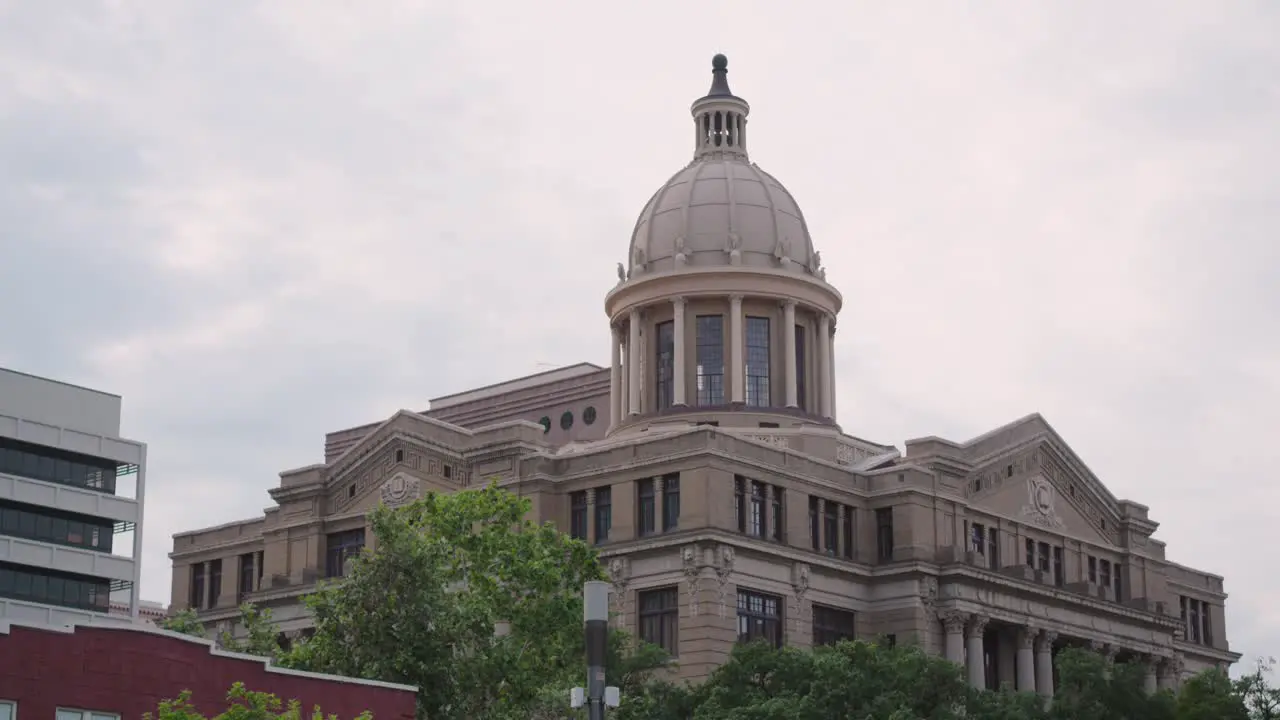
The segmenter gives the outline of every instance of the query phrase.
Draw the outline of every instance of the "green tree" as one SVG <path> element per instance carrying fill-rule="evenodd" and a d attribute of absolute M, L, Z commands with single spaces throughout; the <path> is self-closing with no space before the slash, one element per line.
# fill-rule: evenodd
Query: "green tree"
<path fill-rule="evenodd" d="M 1280 720 L 1280 688 L 1272 687 L 1268 681 L 1276 661 L 1272 658 L 1266 658 L 1258 661 L 1253 672 L 1245 675 L 1236 681 L 1236 689 L 1248 711 L 1250 720 Z"/>
<path fill-rule="evenodd" d="M 973 689 L 966 683 L 958 665 L 910 646 L 891 647 L 865 642 L 845 642 L 808 651 L 794 648 L 776 649 L 760 643 L 736 647 L 727 663 L 714 671 L 706 683 L 693 689 L 689 700 L 694 720 L 826 720 L 846 717 L 861 720 L 950 720 L 961 717 L 984 720 L 1039 720 L 1044 717 L 1043 701 L 1033 694 L 1008 692 L 993 693 Z"/>
<path fill-rule="evenodd" d="M 232 633 L 224 631 L 219 638 L 220 644 L 225 648 L 232 651 L 273 658 L 279 656 L 278 629 L 272 620 L 270 608 L 260 610 L 251 604 L 247 603 L 240 606 L 239 623 L 247 630 L 245 639 L 236 638 Z M 163 629 L 195 637 L 206 638 L 208 630 L 195 611 L 188 608 L 160 620 L 156 624 Z"/>
<path fill-rule="evenodd" d="M 191 704 L 191 691 L 185 691 L 175 700 L 167 700 L 160 703 L 157 713 L 145 713 L 144 720 L 304 720 L 299 700 L 291 700 L 287 706 L 276 696 L 269 693 L 248 691 L 242 683 L 235 683 L 227 694 L 229 705 L 226 711 L 208 719 Z M 319 707 L 315 707 L 308 720 L 339 720 L 336 715 L 325 715 Z M 372 720 L 372 715 L 366 711 L 354 720 Z"/>
<path fill-rule="evenodd" d="M 1236 685 L 1229 678 L 1225 672 L 1214 669 L 1200 673 L 1182 682 L 1178 695 L 1176 714 L 1176 720 L 1251 720 L 1244 699 Z"/>
<path fill-rule="evenodd" d="M 492 486 L 445 495 L 436 493 L 398 509 L 379 507 L 369 515 L 375 546 L 353 561 L 346 579 L 324 586 L 306 600 L 315 620 L 315 634 L 281 657 L 282 664 L 307 670 L 417 685 L 420 716 L 440 720 L 448 718 L 526 719 L 553 701 L 553 693 L 559 693 L 558 712 L 567 706 L 569 688 L 584 683 L 581 587 L 585 581 L 604 579 L 594 549 L 547 526 L 525 521 L 530 502 Z M 638 654 L 639 665 L 659 663 L 650 655 Z M 510 629 L 504 636 L 494 632 L 500 622 Z M 638 683 L 645 667 L 632 670 Z"/>
<path fill-rule="evenodd" d="M 240 624 L 245 630 L 245 636 L 242 640 L 226 630 L 221 634 L 221 645 L 228 650 L 266 657 L 275 658 L 280 655 L 281 649 L 278 641 L 279 631 L 272 619 L 271 609 L 267 608 L 259 609 L 251 603 L 246 603 L 240 606 Z"/>
<path fill-rule="evenodd" d="M 187 608 L 165 617 L 155 622 L 159 627 L 166 630 L 190 636 L 203 638 L 207 637 L 207 629 L 194 610 Z"/>
<path fill-rule="evenodd" d="M 1148 695 L 1144 687 L 1145 667 L 1135 663 L 1110 663 L 1102 654 L 1079 648 L 1067 648 L 1057 654 L 1054 661 L 1058 671 L 1058 680 L 1052 704 L 1051 717 L 1057 720 L 1175 720 L 1173 694 L 1166 692 Z"/>

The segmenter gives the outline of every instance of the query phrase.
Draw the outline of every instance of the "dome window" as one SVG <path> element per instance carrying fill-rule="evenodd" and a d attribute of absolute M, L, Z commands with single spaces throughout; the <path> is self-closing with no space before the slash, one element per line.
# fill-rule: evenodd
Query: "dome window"
<path fill-rule="evenodd" d="M 574 414 L 570 411 L 565 411 L 560 417 L 559 424 L 563 431 L 571 429 L 574 423 Z"/>

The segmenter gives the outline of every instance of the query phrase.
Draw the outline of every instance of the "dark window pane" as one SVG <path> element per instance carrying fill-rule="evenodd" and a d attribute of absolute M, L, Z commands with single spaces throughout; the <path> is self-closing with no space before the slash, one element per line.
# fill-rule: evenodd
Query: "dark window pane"
<path fill-rule="evenodd" d="M 723 317 L 718 315 L 696 317 L 696 342 L 695 349 L 696 371 L 696 398 L 698 406 L 709 406 L 722 405 L 724 401 L 724 358 Z"/>
<path fill-rule="evenodd" d="M 754 407 L 768 407 L 770 403 L 770 318 L 758 317 L 746 317 L 746 405 Z"/>
<path fill-rule="evenodd" d="M 674 321 L 668 321 L 657 324 L 656 331 L 657 341 L 655 345 L 656 398 L 658 410 L 670 408 L 674 401 L 674 387 L 673 383 L 674 371 Z"/>

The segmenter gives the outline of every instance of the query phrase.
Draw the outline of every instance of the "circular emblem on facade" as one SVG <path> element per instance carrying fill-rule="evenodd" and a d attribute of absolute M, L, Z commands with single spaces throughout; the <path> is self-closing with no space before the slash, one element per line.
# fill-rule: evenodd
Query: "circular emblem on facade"
<path fill-rule="evenodd" d="M 1052 489 L 1045 483 L 1038 483 L 1033 492 L 1033 499 L 1035 508 L 1041 513 L 1045 515 L 1051 515 L 1053 512 L 1053 504 Z"/>
<path fill-rule="evenodd" d="M 420 482 L 415 478 L 402 474 L 397 474 L 386 480 L 381 489 L 381 498 L 384 504 L 392 507 L 411 502 L 416 499 L 419 493 Z"/>

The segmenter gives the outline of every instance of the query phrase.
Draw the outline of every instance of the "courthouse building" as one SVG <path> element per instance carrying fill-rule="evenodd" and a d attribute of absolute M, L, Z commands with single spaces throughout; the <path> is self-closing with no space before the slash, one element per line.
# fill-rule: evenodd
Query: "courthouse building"
<path fill-rule="evenodd" d="M 309 622 L 300 600 L 321 581 L 342 576 L 346 559 L 370 543 L 365 514 L 378 503 L 401 504 L 431 491 L 452 492 L 495 480 L 532 500 L 533 514 L 598 547 L 612 581 L 616 624 L 675 653 L 686 678 L 703 678 L 743 638 L 805 646 L 853 637 L 916 644 L 965 665 L 972 683 L 1053 692 L 1053 654 L 1067 646 L 1090 646 L 1109 656 L 1146 662 L 1149 688 L 1174 685 L 1187 673 L 1237 661 L 1226 640 L 1223 578 L 1172 562 L 1145 505 L 1115 497 L 1044 419 L 1035 413 L 966 441 L 919 437 L 897 447 L 847 435 L 837 423 L 833 344 L 843 298 L 827 276 L 797 201 L 779 181 L 749 159 L 748 102 L 729 91 L 724 56 L 714 58 L 711 90 L 692 104 L 693 156 L 644 205 L 604 309 L 612 331 L 611 366 L 577 365 L 430 401 L 428 411 L 401 410 L 381 421 L 328 434 L 322 463 L 282 472 L 263 516 L 174 536 L 172 606 L 196 608 L 210 624 L 230 623 L 243 600 L 270 606 L 287 634 L 305 632 Z"/>

